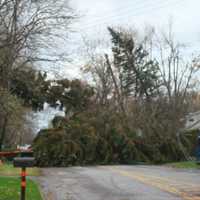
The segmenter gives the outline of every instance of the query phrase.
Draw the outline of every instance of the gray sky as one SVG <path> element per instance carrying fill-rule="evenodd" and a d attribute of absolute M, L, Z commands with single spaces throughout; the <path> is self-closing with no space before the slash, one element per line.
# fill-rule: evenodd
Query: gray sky
<path fill-rule="evenodd" d="M 73 23 L 72 27 L 75 33 L 72 33 L 70 38 L 73 55 L 72 58 L 76 61 L 72 64 L 66 65 L 66 69 L 60 71 L 62 75 L 64 74 L 68 77 L 77 78 L 81 77 L 79 69 L 76 65 L 81 60 L 80 56 L 75 53 L 81 44 L 81 37 L 83 36 L 91 39 L 100 39 L 101 37 L 106 38 L 108 35 L 107 26 L 119 26 L 136 28 L 138 30 L 144 30 L 145 26 L 151 25 L 155 27 L 157 31 L 168 29 L 170 20 L 173 22 L 173 31 L 177 40 L 182 43 L 188 46 L 189 50 L 186 51 L 189 56 L 195 53 L 200 53 L 200 14 L 199 10 L 200 6 L 200 0 L 99 0 L 71 0 L 71 5 L 81 16 L 77 23 Z"/>
<path fill-rule="evenodd" d="M 99 33 L 105 31 L 107 25 L 112 25 L 133 26 L 140 29 L 144 27 L 145 25 L 150 24 L 160 29 L 162 28 L 166 28 L 170 18 L 173 20 L 173 24 L 174 31 L 179 40 L 187 43 L 193 45 L 199 45 L 200 39 L 200 14 L 199 10 L 200 6 L 200 0 L 99 0 L 72 0 L 71 3 L 73 7 L 81 12 L 84 16 L 79 21 L 78 26 L 82 28 L 79 29 L 82 33 L 87 34 L 91 37 L 98 37 Z"/>
<path fill-rule="evenodd" d="M 159 29 L 167 29 L 171 18 L 173 21 L 173 29 L 177 39 L 181 42 L 183 42 L 191 48 L 191 53 L 195 52 L 200 53 L 200 14 L 199 10 L 200 6 L 200 0 L 71 0 L 71 3 L 74 8 L 83 15 L 80 19 L 74 26 L 75 33 L 71 35 L 71 46 L 73 46 L 73 50 L 76 51 L 81 42 L 81 35 L 86 35 L 91 39 L 96 39 L 100 37 L 106 37 L 107 32 L 106 29 L 107 26 L 116 26 L 120 25 L 126 27 L 131 26 L 141 30 L 147 25 L 152 25 Z M 38 128 L 43 128 L 48 126 L 49 120 L 53 118 L 54 114 L 59 112 L 48 108 L 44 112 L 37 116 Z M 80 78 L 80 73 L 78 68 L 75 64 L 71 64 L 62 70 L 58 70 L 62 75 L 64 74 L 73 78 Z M 49 119 L 44 118 L 48 112 Z M 80 60 L 80 56 L 74 56 L 74 58 L 78 57 Z"/>
<path fill-rule="evenodd" d="M 107 26 L 119 26 L 136 28 L 138 30 L 144 30 L 145 26 L 151 25 L 155 27 L 157 31 L 168 29 L 170 19 L 173 23 L 173 30 L 178 41 L 183 43 L 190 47 L 186 54 L 199 53 L 200 51 L 200 14 L 199 10 L 200 6 L 200 0 L 71 0 L 71 5 L 81 17 L 77 22 L 72 24 L 72 28 L 75 32 L 70 35 L 67 51 L 74 62 L 70 63 L 64 63 L 64 69 L 63 67 L 63 63 L 57 65 L 56 70 L 60 76 L 65 76 L 73 78 L 81 78 L 79 67 L 75 66 L 83 59 L 77 53 L 81 44 L 81 39 L 83 36 L 89 38 L 90 40 L 95 39 L 108 38 Z M 60 43 L 59 48 L 66 52 L 66 46 L 61 45 Z"/>

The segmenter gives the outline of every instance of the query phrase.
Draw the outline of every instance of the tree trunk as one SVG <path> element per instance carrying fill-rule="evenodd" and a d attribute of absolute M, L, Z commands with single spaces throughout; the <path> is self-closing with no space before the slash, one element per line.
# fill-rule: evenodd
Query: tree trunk
<path fill-rule="evenodd" d="M 5 117 L 2 127 L 2 129 L 0 133 L 0 151 L 2 151 L 3 145 L 5 138 L 6 134 L 6 130 L 8 119 L 9 118 Z"/>

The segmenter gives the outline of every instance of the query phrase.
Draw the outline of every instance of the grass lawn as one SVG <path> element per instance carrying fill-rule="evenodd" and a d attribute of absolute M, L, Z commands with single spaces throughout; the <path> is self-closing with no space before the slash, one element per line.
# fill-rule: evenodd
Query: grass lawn
<path fill-rule="evenodd" d="M 194 161 L 184 161 L 186 162 L 181 162 L 166 164 L 169 166 L 177 168 L 193 169 L 200 169 L 200 165 L 199 165 Z"/>
<path fill-rule="evenodd" d="M 2 164 L 4 165 L 0 165 L 0 176 L 19 176 L 21 171 L 22 170 L 18 168 L 14 168 L 12 164 Z M 27 171 L 28 176 L 39 176 L 40 174 L 40 170 L 37 168 L 28 168 Z"/>
<path fill-rule="evenodd" d="M 20 177 L 21 169 L 17 168 L 14 168 L 12 164 L 2 164 L 4 165 L 0 165 L 0 200 L 19 200 L 20 198 L 20 189 L 21 181 Z M 37 184 L 32 181 L 28 179 L 27 180 L 27 185 L 26 194 L 27 200 L 42 200 Z M 31 169 L 27 169 L 27 172 L 28 176 L 39 176 L 40 174 L 40 170 L 37 168 L 29 168 Z"/>
<path fill-rule="evenodd" d="M 6 177 L 0 177 L 0 200 L 19 200 L 20 198 L 20 178 Z M 42 200 L 40 193 L 37 186 L 33 181 L 29 180 L 27 182 L 26 198 L 29 200 Z"/>

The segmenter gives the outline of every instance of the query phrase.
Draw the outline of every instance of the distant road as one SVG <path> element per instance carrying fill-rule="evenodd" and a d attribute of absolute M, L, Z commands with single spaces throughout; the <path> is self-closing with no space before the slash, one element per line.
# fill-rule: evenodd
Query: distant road
<path fill-rule="evenodd" d="M 200 200 L 200 171 L 196 170 L 179 170 L 165 167 L 143 166 L 100 166 L 98 167 L 82 167 L 43 169 L 44 176 L 40 178 L 40 184 L 48 200 Z"/>

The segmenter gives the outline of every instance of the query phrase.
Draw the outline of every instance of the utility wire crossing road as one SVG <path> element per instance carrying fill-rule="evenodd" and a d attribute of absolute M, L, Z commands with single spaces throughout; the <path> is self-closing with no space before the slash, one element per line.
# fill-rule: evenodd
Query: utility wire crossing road
<path fill-rule="evenodd" d="M 200 171 L 196 170 L 180 170 L 164 167 L 142 166 L 101 166 L 99 167 L 84 167 L 64 168 L 44 169 L 43 172 L 44 176 L 39 179 L 42 188 L 48 200 L 200 200 Z"/>

